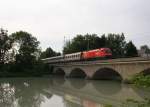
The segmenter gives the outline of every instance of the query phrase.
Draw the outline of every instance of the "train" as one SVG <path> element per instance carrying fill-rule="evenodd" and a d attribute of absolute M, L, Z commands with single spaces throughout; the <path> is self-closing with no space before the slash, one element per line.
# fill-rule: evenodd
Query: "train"
<path fill-rule="evenodd" d="M 87 51 L 79 52 L 78 52 L 70 54 L 67 54 L 59 56 L 53 57 L 43 59 L 41 60 L 47 63 L 62 62 L 78 61 L 82 61 L 93 60 L 100 59 L 111 58 L 112 56 L 112 54 L 111 49 L 107 48 L 101 48 L 97 49 Z"/>

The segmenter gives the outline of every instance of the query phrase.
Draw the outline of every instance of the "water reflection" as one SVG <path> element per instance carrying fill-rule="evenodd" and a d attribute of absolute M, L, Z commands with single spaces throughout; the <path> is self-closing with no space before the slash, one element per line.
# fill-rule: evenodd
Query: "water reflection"
<path fill-rule="evenodd" d="M 55 79 L 51 79 L 53 83 L 53 84 L 50 85 L 54 85 L 63 86 L 65 82 L 65 78 L 64 78 L 60 76 L 55 76 Z M 51 78 L 52 78 L 52 77 L 51 76 Z"/>
<path fill-rule="evenodd" d="M 133 87 L 133 89 L 137 94 L 138 92 L 138 95 L 144 99 L 150 99 L 150 88 L 143 88 Z"/>
<path fill-rule="evenodd" d="M 148 90 L 144 90 L 127 85 L 124 85 L 118 82 L 113 81 L 94 81 L 78 79 L 74 79 L 54 78 L 48 77 L 46 78 L 4 78 L 0 79 L 0 106 L 5 107 L 104 107 L 107 105 L 111 105 L 115 107 L 122 107 L 122 102 L 123 102 L 127 99 L 133 99 L 138 101 L 142 101 L 146 98 L 150 98 L 150 93 Z"/>
<path fill-rule="evenodd" d="M 114 81 L 115 82 L 107 81 L 91 81 L 92 84 L 96 90 L 100 93 L 108 96 L 109 95 L 117 94 L 122 88 L 122 86 L 120 82 Z"/>
<path fill-rule="evenodd" d="M 77 83 L 77 79 L 69 79 L 69 81 L 72 87 L 76 89 L 81 89 L 85 87 L 87 82 L 85 79 L 78 79 L 78 81 Z"/>
<path fill-rule="evenodd" d="M 44 89 L 49 89 L 49 86 L 47 85 L 50 81 L 46 79 L 47 80 L 43 79 L 37 81 L 37 79 L 28 78 L 26 79 L 1 79 L 0 84 L 1 84 L 0 87 L 0 105 L 3 107 L 39 107 L 42 101 L 43 102 L 45 100 L 44 97 L 51 98 L 52 95 L 48 93 L 45 92 Z"/>

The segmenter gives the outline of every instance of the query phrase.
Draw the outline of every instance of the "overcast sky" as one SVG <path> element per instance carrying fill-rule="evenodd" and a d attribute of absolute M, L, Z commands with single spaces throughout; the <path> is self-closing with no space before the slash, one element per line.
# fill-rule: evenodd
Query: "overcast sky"
<path fill-rule="evenodd" d="M 26 31 L 30 33 L 34 36 L 36 36 L 41 43 L 41 47 L 44 49 L 50 46 L 57 51 L 61 51 L 63 46 L 64 36 L 68 39 L 72 38 L 78 34 L 95 33 L 99 35 L 106 33 L 119 33 L 123 32 L 128 40 L 132 40 L 138 47 L 141 45 L 146 44 L 150 45 L 150 0 L 1 0 L 0 7 L 0 26 L 9 31 L 9 34 L 21 30 Z"/>

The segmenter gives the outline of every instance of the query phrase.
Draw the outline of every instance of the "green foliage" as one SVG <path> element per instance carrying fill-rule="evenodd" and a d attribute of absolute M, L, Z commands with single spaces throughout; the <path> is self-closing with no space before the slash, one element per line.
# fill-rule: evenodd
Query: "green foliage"
<path fill-rule="evenodd" d="M 140 49 L 145 50 L 149 50 L 149 47 L 146 45 L 144 45 L 140 47 L 142 48 Z"/>
<path fill-rule="evenodd" d="M 39 51 L 39 46 L 38 48 L 39 44 L 39 40 L 38 42 L 37 39 L 30 34 L 26 32 L 20 31 L 15 33 L 14 33 L 10 36 L 12 37 L 15 44 L 19 44 L 19 47 L 18 52 L 19 52 L 16 56 L 16 63 L 17 63 L 28 65 L 32 65 L 35 61 L 36 63 L 36 56 Z"/>
<path fill-rule="evenodd" d="M 19 32 L 14 33 L 10 36 L 13 38 L 14 42 L 19 44 L 19 53 L 22 54 L 30 54 L 30 55 L 37 51 L 39 51 L 38 45 L 39 47 L 39 41 L 36 40 L 38 39 L 32 36 L 32 35 L 28 33 L 23 31 L 19 31 Z"/>
<path fill-rule="evenodd" d="M 103 34 L 102 38 L 99 37 L 95 34 L 88 34 L 84 35 L 78 35 L 70 41 L 67 41 L 63 49 L 63 53 L 66 54 L 77 52 L 82 51 L 94 49 L 102 47 L 106 46 L 105 45 L 105 43 L 106 39 L 104 35 Z"/>
<path fill-rule="evenodd" d="M 111 105 L 106 105 L 103 107 L 114 107 Z"/>
<path fill-rule="evenodd" d="M 4 30 L 1 30 L 0 39 L 0 55 L 1 53 L 0 59 L 1 57 L 0 64 L 0 76 L 2 77 L 6 77 L 23 76 L 41 76 L 46 74 L 50 74 L 50 70 L 53 69 L 48 66 L 49 65 L 43 64 L 39 59 L 38 61 L 39 54 L 40 56 L 39 41 L 35 38 L 37 37 L 34 37 L 30 34 L 26 32 L 21 31 L 14 33 L 9 36 L 7 36 L 7 32 L 4 32 Z M 6 52 L 10 49 L 14 50 L 12 49 L 15 48 L 16 48 L 15 50 L 17 50 L 16 54 L 14 54 L 14 58 L 15 60 L 10 63 L 10 62 L 7 64 L 3 64 L 4 62 L 5 57 L 4 57 Z M 12 52 L 14 51 L 9 51 Z"/>
<path fill-rule="evenodd" d="M 145 99 L 145 101 L 137 101 L 133 99 L 127 99 L 125 103 L 124 102 L 122 107 L 150 107 L 150 99 Z"/>
<path fill-rule="evenodd" d="M 147 45 L 143 45 L 142 47 L 141 45 L 141 50 L 143 50 L 145 54 L 150 54 L 150 49 Z"/>
<path fill-rule="evenodd" d="M 56 52 L 51 48 L 50 47 L 48 48 L 43 52 L 41 53 L 40 57 L 41 59 L 50 57 L 57 56 L 61 55 L 61 53 Z"/>
<path fill-rule="evenodd" d="M 27 73 L 36 74 L 41 73 L 42 75 L 42 70 L 47 69 L 49 69 L 45 72 L 50 73 L 48 70 L 53 68 L 50 68 L 44 64 L 43 64 L 39 61 L 39 57 L 44 58 L 61 55 L 61 54 L 56 52 L 51 48 L 50 47 L 45 50 L 42 54 L 39 48 L 39 42 L 36 37 L 32 36 L 30 33 L 22 31 L 16 32 L 12 34 L 9 37 L 6 30 L 1 29 L 0 32 L 0 70 L 6 73 L 7 75 L 7 72 L 11 72 L 11 73 L 15 72 L 20 73 L 18 72 L 29 74 Z M 121 34 L 108 34 L 106 37 L 105 34 L 100 37 L 98 35 L 94 34 L 78 35 L 70 41 L 67 41 L 63 49 L 63 54 L 67 54 L 76 52 L 83 51 L 100 48 L 105 47 L 107 47 L 111 49 L 114 57 L 126 57 L 124 56 L 132 57 L 137 55 L 137 51 L 136 48 L 132 42 L 126 43 L 124 34 L 123 33 Z M 12 55 L 13 54 L 10 62 L 7 60 L 7 56 L 10 57 L 9 53 L 10 51 Z M 6 60 L 8 64 L 4 65 L 5 62 L 6 64 Z M 147 51 L 145 52 L 150 52 L 148 51 Z M 13 50 L 11 51 L 8 50 Z"/>
<path fill-rule="evenodd" d="M 138 54 L 137 50 L 135 46 L 132 42 L 133 41 L 129 41 L 126 45 L 125 49 L 126 51 L 126 56 L 129 57 L 134 57 L 138 56 Z"/>
<path fill-rule="evenodd" d="M 124 57 L 125 56 L 124 52 L 125 54 L 125 48 L 126 44 L 125 37 L 123 33 L 121 35 L 119 34 L 110 34 L 112 33 L 108 34 L 109 35 L 105 38 L 107 39 L 106 46 L 107 47 L 111 49 L 114 57 Z"/>
<path fill-rule="evenodd" d="M 65 54 L 72 53 L 76 52 L 89 50 L 98 48 L 107 47 L 111 49 L 113 53 L 113 56 L 116 57 L 124 57 L 125 55 L 125 49 L 126 43 L 124 34 L 122 32 L 121 36 L 120 34 L 108 34 L 108 36 L 103 35 L 100 37 L 95 34 L 78 35 L 70 41 L 67 41 L 64 47 L 63 52 Z"/>
<path fill-rule="evenodd" d="M 134 76 L 131 81 L 136 85 L 139 86 L 146 87 L 150 87 L 150 75 L 139 74 L 135 76 Z"/>
<path fill-rule="evenodd" d="M 83 51 L 94 49 L 105 47 L 107 47 L 111 49 L 113 54 L 113 57 L 117 58 L 118 57 L 133 57 L 137 56 L 137 50 L 135 46 L 132 42 L 131 40 L 129 43 L 126 43 L 125 37 L 123 33 L 121 34 L 113 34 L 111 33 L 107 35 L 108 36 L 103 35 L 100 37 L 95 34 L 78 35 L 71 40 L 72 41 L 67 41 L 63 49 L 63 53 L 66 54 Z"/>
<path fill-rule="evenodd" d="M 52 70 L 52 66 L 51 68 L 50 66 L 39 61 L 35 63 L 31 66 L 29 67 L 26 66 L 28 65 L 23 65 L 14 63 L 10 64 L 7 64 L 0 66 L 0 77 L 28 77 L 37 76 L 50 75 Z"/>
<path fill-rule="evenodd" d="M 0 64 L 4 64 L 7 59 L 6 56 L 7 58 L 7 54 L 8 50 L 12 48 L 12 41 L 10 37 L 8 36 L 7 32 L 8 31 L 1 28 L 0 31 Z"/>

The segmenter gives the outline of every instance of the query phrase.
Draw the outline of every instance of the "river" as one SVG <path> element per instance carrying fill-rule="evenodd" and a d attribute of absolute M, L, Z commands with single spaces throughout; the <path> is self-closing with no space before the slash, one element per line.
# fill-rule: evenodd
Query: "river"
<path fill-rule="evenodd" d="M 130 100 L 138 101 L 140 102 L 145 101 L 145 98 L 149 99 L 150 97 L 150 91 L 145 89 L 138 88 L 132 85 L 123 84 L 119 82 L 115 81 L 98 81 L 94 80 L 72 79 L 66 79 L 59 77 L 43 77 L 41 78 L 1 78 L 0 81 L 0 107 L 132 107 L 136 106 L 138 107 L 136 104 L 126 103 L 126 101 Z"/>

